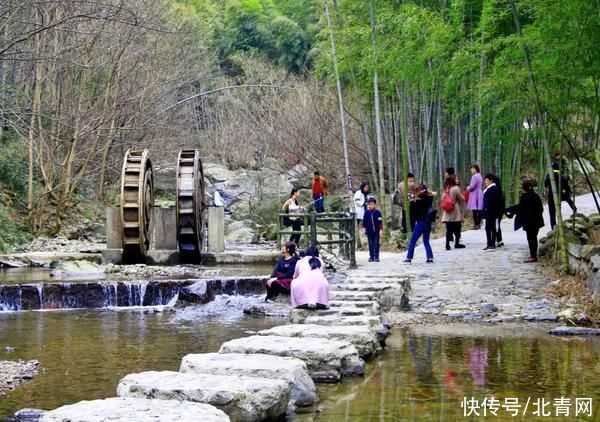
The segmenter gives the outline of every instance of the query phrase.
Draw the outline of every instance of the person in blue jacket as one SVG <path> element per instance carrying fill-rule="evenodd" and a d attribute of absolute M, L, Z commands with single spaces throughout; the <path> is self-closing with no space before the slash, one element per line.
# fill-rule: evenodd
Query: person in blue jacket
<path fill-rule="evenodd" d="M 369 262 L 379 262 L 380 239 L 383 227 L 383 221 L 381 212 L 376 207 L 376 199 L 371 197 L 367 201 L 367 209 L 364 214 L 363 219 L 363 225 L 364 231 L 368 239 L 369 249 Z"/>

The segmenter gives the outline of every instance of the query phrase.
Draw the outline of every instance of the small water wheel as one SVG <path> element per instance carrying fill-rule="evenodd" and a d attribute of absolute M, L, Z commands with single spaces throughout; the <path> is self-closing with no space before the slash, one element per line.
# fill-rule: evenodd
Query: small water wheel
<path fill-rule="evenodd" d="M 148 150 L 130 150 L 126 152 L 122 170 L 121 189 L 121 215 L 122 233 L 123 263 L 143 263 L 150 248 L 153 218 L 154 197 L 153 172 Z"/>
<path fill-rule="evenodd" d="M 204 242 L 204 227 L 206 219 L 204 214 L 205 204 L 205 197 L 203 169 L 198 150 L 181 150 L 178 157 L 177 176 L 177 202 L 176 206 L 177 222 L 177 239 L 181 261 L 189 263 L 200 263 Z"/>

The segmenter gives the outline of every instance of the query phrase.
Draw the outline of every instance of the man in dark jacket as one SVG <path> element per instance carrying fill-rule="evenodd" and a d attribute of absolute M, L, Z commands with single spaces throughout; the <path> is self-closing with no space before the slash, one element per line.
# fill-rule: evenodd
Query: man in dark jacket
<path fill-rule="evenodd" d="M 487 245 L 484 249 L 486 251 L 490 251 L 496 249 L 496 241 L 497 229 L 496 222 L 501 211 L 501 192 L 494 182 L 496 176 L 490 173 L 487 173 L 484 179 L 484 184 L 486 187 L 484 191 L 484 198 L 483 211 L 486 220 L 485 225 Z"/>
<path fill-rule="evenodd" d="M 565 174 L 561 175 L 561 170 L 559 162 L 555 161 L 552 165 L 554 179 L 556 185 L 559 189 L 560 193 L 559 198 L 560 202 L 565 201 L 575 213 L 577 210 L 573 201 L 571 189 L 569 183 L 569 179 Z M 551 184 L 550 175 L 547 174 L 544 181 L 544 195 L 548 202 L 550 218 L 550 223 L 552 230 L 556 225 L 556 212 Z"/>
<path fill-rule="evenodd" d="M 379 262 L 379 243 L 383 225 L 382 213 L 376 208 L 376 199 L 371 197 L 367 201 L 367 209 L 364 214 L 363 221 L 363 227 L 367 236 L 369 245 L 369 262 Z"/>
<path fill-rule="evenodd" d="M 520 198 L 519 204 L 509 207 L 506 211 L 507 217 L 511 218 L 515 215 L 514 229 L 517 230 L 522 227 L 526 234 L 530 252 L 529 258 L 525 261 L 526 263 L 537 262 L 537 256 L 538 242 L 537 237 L 540 228 L 544 226 L 543 211 L 543 206 L 541 198 L 534 192 L 532 183 L 526 179 L 522 185 L 522 194 Z"/>

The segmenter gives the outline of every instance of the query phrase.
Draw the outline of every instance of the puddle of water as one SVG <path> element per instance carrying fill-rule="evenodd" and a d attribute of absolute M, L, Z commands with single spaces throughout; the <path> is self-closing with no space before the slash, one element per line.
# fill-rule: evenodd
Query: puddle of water
<path fill-rule="evenodd" d="M 575 398 L 592 398 L 592 416 L 576 420 L 599 420 L 600 402 L 600 338 L 558 338 L 547 335 L 546 327 L 521 325 L 477 326 L 461 324 L 450 326 L 419 326 L 407 329 L 394 329 L 384 354 L 368 364 L 363 379 L 345 379 L 340 385 L 319 385 L 318 389 L 321 402 L 296 417 L 296 421 L 434 421 L 483 420 L 483 412 L 479 410 L 480 417 L 465 417 L 461 405 L 464 397 L 475 398 L 480 404 L 484 398 L 497 398 L 501 404 L 496 417 L 488 413 L 489 420 L 547 420 L 542 417 L 538 419 L 533 415 L 535 400 L 544 398 L 551 403 L 545 409 L 553 414 L 552 420 L 575 420 Z M 571 398 L 570 418 L 557 417 L 553 399 Z M 521 406 L 519 417 L 515 418 L 503 407 L 506 398 L 517 398 Z M 521 419 L 527 397 L 531 398 L 528 410 Z"/>
<path fill-rule="evenodd" d="M 128 373 L 150 370 L 178 370 L 181 358 L 188 353 L 216 352 L 222 343 L 231 339 L 250 335 L 256 331 L 285 323 L 282 319 L 244 317 L 239 302 L 245 299 L 232 297 L 233 307 L 227 307 L 227 298 L 218 298 L 217 304 L 207 304 L 207 312 L 198 311 L 193 317 L 177 318 L 178 313 L 149 311 L 144 309 L 98 310 L 80 310 L 45 312 L 0 313 L 0 359 L 15 360 L 37 359 L 45 371 L 17 390 L 7 392 L 7 396 L 0 398 L 0 420 L 25 407 L 51 409 L 79 401 L 115 396 L 118 381 Z M 3 353 L 6 346 L 14 347 L 15 351 L 11 353 Z M 249 303 L 256 299 L 248 298 Z"/>

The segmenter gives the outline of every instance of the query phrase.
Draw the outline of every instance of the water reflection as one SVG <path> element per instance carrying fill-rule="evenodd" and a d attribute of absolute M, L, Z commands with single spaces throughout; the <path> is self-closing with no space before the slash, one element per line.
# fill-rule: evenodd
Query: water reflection
<path fill-rule="evenodd" d="M 438 327 L 418 327 L 411 329 L 395 330 L 383 355 L 367 365 L 365 379 L 348 379 L 339 385 L 318 387 L 321 401 L 315 408 L 307 409 L 296 417 L 296 421 L 434 421 L 479 420 L 463 416 L 461 405 L 464 397 L 480 400 L 494 397 L 502 401 L 506 398 L 516 398 L 524 405 L 528 397 L 551 400 L 569 397 L 573 401 L 578 397 L 593 397 L 592 417 L 582 418 L 578 420 L 597 420 L 600 408 L 600 338 L 566 339 L 546 335 L 547 327 L 512 325 L 490 327 L 463 324 L 452 327 L 444 326 L 439 334 Z M 501 409 L 493 420 L 514 420 L 510 413 Z M 531 407 L 523 420 L 535 420 Z M 574 420 L 554 416 L 551 420 Z M 460 334 L 452 336 L 453 329 Z"/>

